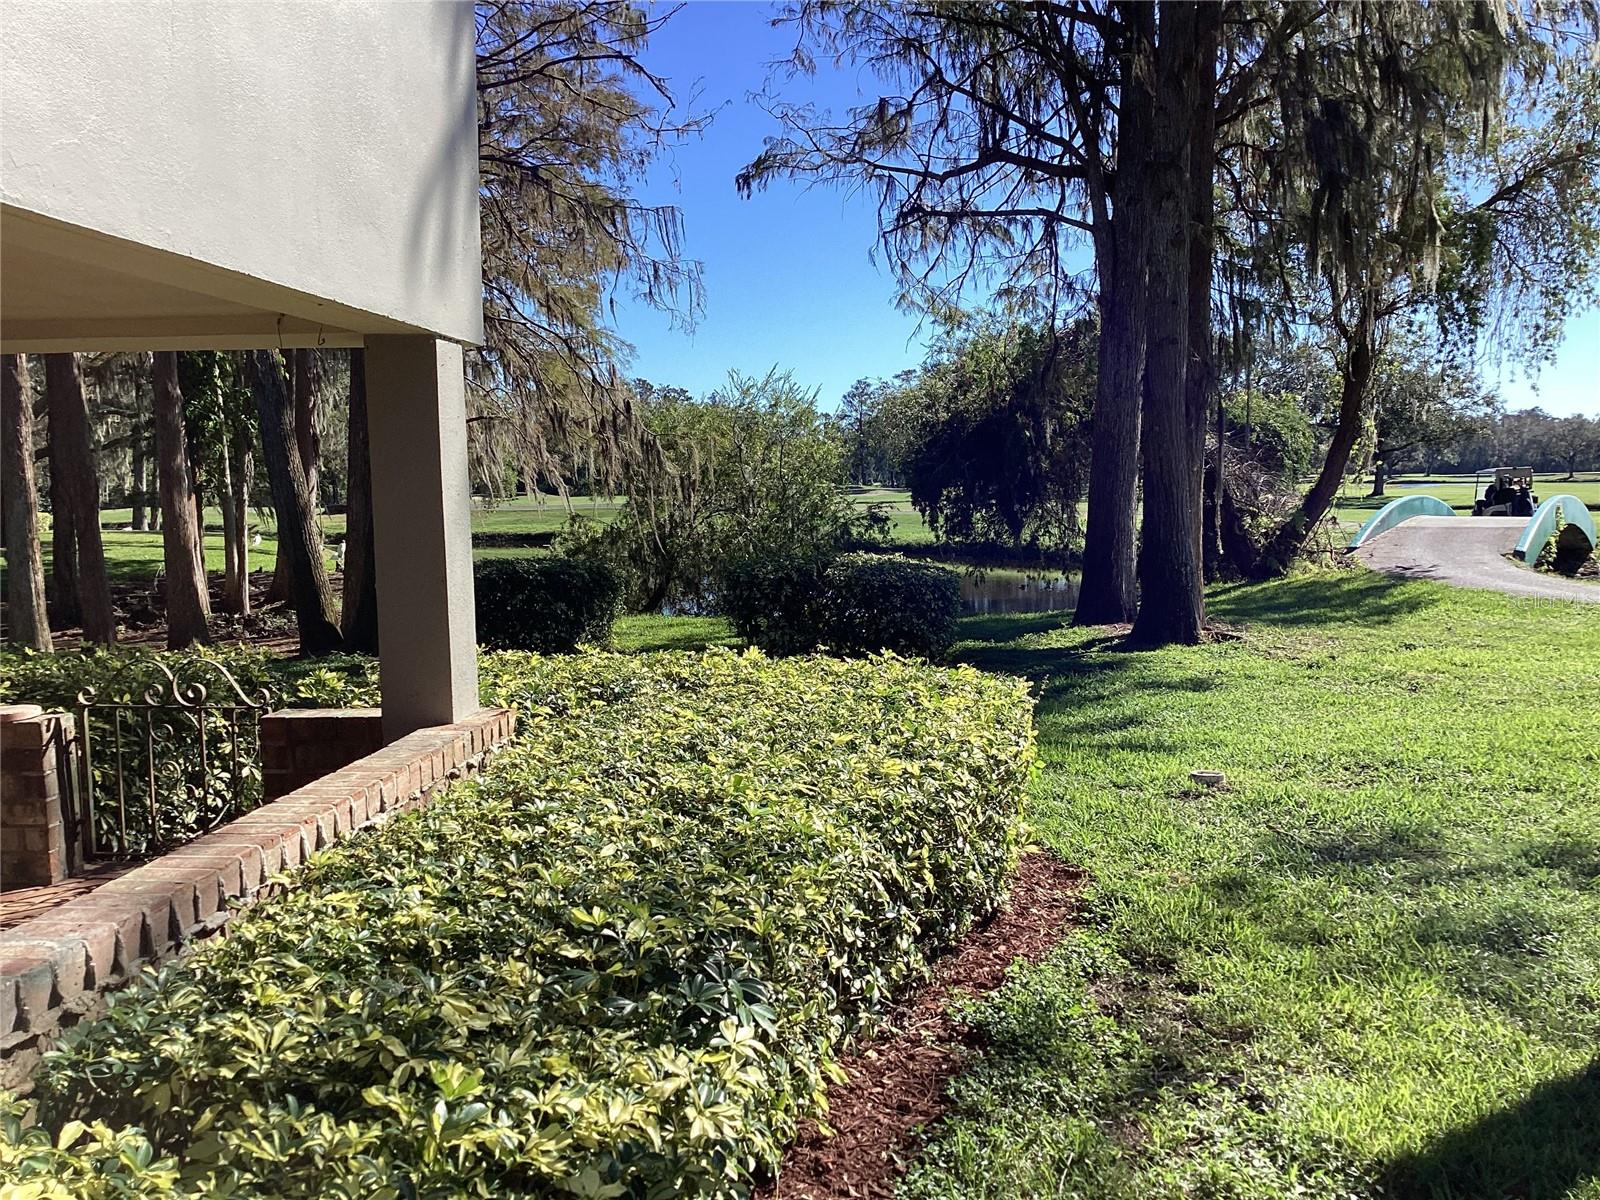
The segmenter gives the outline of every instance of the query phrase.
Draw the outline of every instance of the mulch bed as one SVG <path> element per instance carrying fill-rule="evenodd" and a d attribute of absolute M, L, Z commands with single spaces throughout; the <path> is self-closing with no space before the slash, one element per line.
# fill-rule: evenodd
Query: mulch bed
<path fill-rule="evenodd" d="M 266 601 L 272 579 L 271 570 L 251 573 L 252 616 L 241 619 L 226 614 L 222 607 L 221 577 L 210 572 L 211 630 L 212 642 L 246 644 L 284 655 L 297 654 L 299 646 L 293 613 L 287 604 Z M 112 604 L 119 626 L 118 645 L 164 649 L 167 633 L 161 589 L 154 581 L 137 583 L 119 582 L 111 583 Z M 55 650 L 81 649 L 85 644 L 80 627 L 53 628 L 52 635 Z M 332 592 L 337 597 L 342 586 L 342 572 L 332 571 L 329 576 Z"/>
<path fill-rule="evenodd" d="M 812 1123 L 785 1155 L 776 1182 L 758 1191 L 758 1200 L 875 1200 L 890 1197 L 916 1131 L 940 1118 L 949 1107 L 944 1089 L 973 1043 L 971 1032 L 952 1014 L 958 1000 L 994 992 L 1015 960 L 1038 961 L 1064 937 L 1086 875 L 1045 852 L 1032 852 L 1020 859 L 1006 905 L 935 966 L 933 979 L 893 1013 L 888 1034 L 867 1043 L 840 1062 L 849 1081 L 829 1088 L 827 1122 L 835 1132 L 830 1138 Z"/>

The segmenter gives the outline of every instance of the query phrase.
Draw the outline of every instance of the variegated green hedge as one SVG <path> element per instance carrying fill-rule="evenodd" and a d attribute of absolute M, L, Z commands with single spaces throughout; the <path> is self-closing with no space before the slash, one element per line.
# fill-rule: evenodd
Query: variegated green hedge
<path fill-rule="evenodd" d="M 290 892 L 241 917 L 230 934 L 121 997 L 107 1018 L 73 1035 L 40 1076 L 40 1130 L 0 1132 L 0 1181 L 71 1179 L 66 1195 L 410 1196 L 736 1196 L 773 1164 L 803 1116 L 816 1112 L 834 1052 L 937 952 L 993 907 L 1016 851 L 1019 805 L 1032 758 L 1031 705 L 1021 684 L 896 660 L 785 660 L 715 651 L 704 655 L 493 657 L 486 663 L 485 695 L 522 709 L 518 739 L 476 783 L 319 857 Z"/>

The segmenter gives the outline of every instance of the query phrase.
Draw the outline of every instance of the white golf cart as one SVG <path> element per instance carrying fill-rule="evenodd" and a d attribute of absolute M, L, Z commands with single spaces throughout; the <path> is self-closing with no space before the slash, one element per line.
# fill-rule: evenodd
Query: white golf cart
<path fill-rule="evenodd" d="M 1475 478 L 1473 516 L 1531 516 L 1538 503 L 1538 498 L 1532 491 L 1534 481 L 1532 467 L 1498 467 L 1478 472 Z M 1488 484 L 1484 485 L 1484 478 L 1488 476 Z"/>

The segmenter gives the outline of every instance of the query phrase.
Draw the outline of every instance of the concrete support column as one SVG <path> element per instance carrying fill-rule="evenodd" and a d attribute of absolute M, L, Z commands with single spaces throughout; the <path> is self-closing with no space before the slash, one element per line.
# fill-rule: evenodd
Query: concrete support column
<path fill-rule="evenodd" d="M 390 741 L 421 727 L 455 722 L 478 709 L 476 644 L 463 360 L 461 346 L 423 336 L 381 336 L 365 338 L 384 736 Z"/>

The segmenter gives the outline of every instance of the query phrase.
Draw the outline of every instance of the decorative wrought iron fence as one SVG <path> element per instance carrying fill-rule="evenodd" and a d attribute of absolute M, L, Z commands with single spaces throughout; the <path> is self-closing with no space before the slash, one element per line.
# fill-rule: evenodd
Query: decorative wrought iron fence
<path fill-rule="evenodd" d="M 199 658 L 181 665 L 182 677 L 158 659 L 137 661 L 110 682 L 78 692 L 75 714 L 75 759 L 67 805 L 69 843 L 77 861 L 148 857 L 207 832 L 261 803 L 260 715 L 274 705 L 269 689 L 247 691 L 224 666 Z"/>

